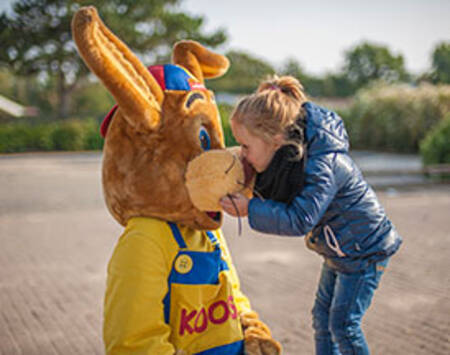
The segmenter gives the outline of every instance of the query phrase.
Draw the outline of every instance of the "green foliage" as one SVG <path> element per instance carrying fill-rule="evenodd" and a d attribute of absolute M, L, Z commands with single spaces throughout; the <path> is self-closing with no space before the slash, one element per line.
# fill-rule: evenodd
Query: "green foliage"
<path fill-rule="evenodd" d="M 83 128 L 79 121 L 69 121 L 62 125 L 60 125 L 53 130 L 52 138 L 56 150 L 64 150 L 73 151 L 82 150 L 83 146 Z"/>
<path fill-rule="evenodd" d="M 410 77 L 404 66 L 404 61 L 401 55 L 394 56 L 387 47 L 375 45 L 370 43 L 364 43 L 348 50 L 345 57 L 346 64 L 342 71 L 318 76 L 310 75 L 295 58 L 288 58 L 278 70 L 280 75 L 291 75 L 300 80 L 308 96 L 315 97 L 348 97 L 353 95 L 360 89 L 377 80 L 382 80 L 389 84 L 391 83 L 409 81 Z M 255 91 L 259 83 L 268 76 L 276 72 L 270 63 L 257 58 L 248 53 L 240 51 L 231 51 L 226 54 L 230 58 L 231 66 L 229 72 L 221 78 L 209 82 L 207 86 L 218 92 L 243 93 L 247 94 Z"/>
<path fill-rule="evenodd" d="M 282 75 L 289 75 L 298 79 L 303 86 L 306 94 L 313 97 L 345 97 L 353 94 L 355 90 L 354 86 L 346 76 L 342 74 L 328 74 L 321 78 L 310 75 L 305 72 L 299 62 L 295 59 L 291 58 L 286 61 L 282 67 L 280 73 Z"/>
<path fill-rule="evenodd" d="M 81 90 L 75 92 L 72 99 L 75 109 L 73 110 L 75 114 L 79 117 L 90 117 L 103 118 L 108 111 L 114 106 L 115 100 L 102 84 L 98 83 L 95 83 L 85 87 Z"/>
<path fill-rule="evenodd" d="M 433 71 L 432 75 L 434 83 L 439 83 L 450 84 L 450 42 L 442 42 L 437 45 L 433 52 L 432 57 L 432 71 Z"/>
<path fill-rule="evenodd" d="M 0 126 L 0 152 L 4 153 L 19 152 L 23 152 L 32 150 L 39 151 L 50 151 L 54 149 L 54 145 L 51 137 L 53 129 L 53 125 L 48 125 L 47 127 L 41 126 L 36 126 L 32 128 L 25 124 L 12 124 Z"/>
<path fill-rule="evenodd" d="M 94 120 L 87 120 L 84 124 L 83 145 L 82 149 L 87 150 L 103 150 L 104 139 L 100 133 L 100 125 Z"/>
<path fill-rule="evenodd" d="M 385 85 L 376 85 L 365 90 L 360 91 L 356 97 L 354 103 L 350 108 L 342 113 L 351 140 L 352 148 L 381 150 L 414 153 L 418 152 L 420 142 L 430 130 L 450 112 L 450 86 L 440 86 L 422 85 L 416 88 L 396 85 L 389 86 Z"/>
<path fill-rule="evenodd" d="M 99 129 L 100 125 L 96 120 L 90 119 L 83 120 L 75 119 L 67 120 L 48 123 L 33 124 L 29 123 L 13 123 L 0 125 L 0 153 L 26 152 L 33 151 L 52 151 L 56 150 L 65 151 L 94 150 L 102 150 L 104 141 L 100 134 Z M 231 105 L 223 104 L 219 104 L 218 107 L 221 117 L 226 146 L 230 146 L 237 145 L 231 132 L 229 119 L 233 108 Z"/>
<path fill-rule="evenodd" d="M 348 97 L 356 93 L 358 88 L 349 78 L 346 74 L 339 73 L 337 74 L 328 74 L 321 80 L 322 88 L 321 93 L 317 96 L 332 97 Z"/>
<path fill-rule="evenodd" d="M 29 142 L 31 139 L 30 135 L 26 128 L 27 127 L 16 127 L 16 129 L 12 129 L 11 127 L 3 127 L 0 130 L 0 152 L 20 152 L 24 151 L 28 140 Z"/>
<path fill-rule="evenodd" d="M 444 120 L 443 120 L 432 129 L 426 136 L 420 145 L 420 151 L 423 161 L 425 165 L 437 164 L 450 164 L 450 112 Z"/>
<path fill-rule="evenodd" d="M 99 132 L 99 124 L 93 120 L 79 120 L 74 119 L 55 123 L 27 124 L 12 124 L 0 125 L 0 153 L 5 153 L 35 151 L 72 150 L 97 150 L 102 149 L 103 144 L 103 140 Z"/>
<path fill-rule="evenodd" d="M 15 79 L 11 72 L 9 71 L 5 68 L 0 68 L 0 93 L 7 96 L 8 97 L 13 97 L 14 93 L 14 85 Z"/>
<path fill-rule="evenodd" d="M 7 68 L 0 68 L 0 94 L 11 100 L 15 101 L 25 106 L 31 106 L 38 107 L 40 114 L 47 117 L 51 116 L 51 101 L 53 98 L 47 89 L 46 86 L 41 83 L 35 78 L 31 77 L 29 78 L 19 77 L 13 74 L 12 71 Z"/>
<path fill-rule="evenodd" d="M 298 79 L 303 86 L 306 94 L 310 96 L 321 96 L 323 89 L 322 80 L 318 80 L 305 72 L 302 66 L 297 60 L 293 58 L 289 58 L 282 66 L 280 72 L 281 75 L 287 75 L 292 76 Z"/>
<path fill-rule="evenodd" d="M 55 144 L 52 138 L 53 132 L 55 128 L 55 125 L 51 124 L 46 125 L 39 125 L 32 129 L 28 129 L 30 135 L 32 135 L 33 139 L 29 144 L 32 148 L 34 146 L 36 150 L 51 151 L 55 150 Z"/>
<path fill-rule="evenodd" d="M 225 145 L 228 147 L 237 145 L 237 142 L 236 142 L 232 133 L 230 125 L 230 121 L 231 115 L 233 108 L 231 105 L 225 104 L 219 104 L 218 107 L 221 118 L 225 141 Z"/>
<path fill-rule="evenodd" d="M 254 57 L 247 53 L 238 51 L 231 51 L 226 54 L 231 63 L 229 71 L 222 77 L 212 80 L 208 80 L 207 85 L 211 90 L 218 92 L 241 93 L 250 93 L 256 90 L 260 82 L 266 77 L 275 73 L 275 71 L 270 64 L 260 59 Z"/>
<path fill-rule="evenodd" d="M 178 40 L 186 38 L 195 39 L 209 46 L 217 46 L 226 40 L 225 30 L 220 29 L 210 34 L 203 33 L 203 18 L 199 16 L 191 16 L 176 10 L 181 0 L 155 0 L 141 1 L 119 0 L 98 0 L 94 2 L 89 0 L 16 0 L 12 8 L 12 13 L 0 13 L 0 42 L 2 46 L 0 53 L 0 65 L 7 65 L 15 75 L 30 77 L 37 75 L 48 80 L 57 78 L 53 90 L 57 99 L 58 116 L 67 117 L 72 92 L 85 81 L 89 72 L 77 52 L 72 38 L 70 25 L 74 13 L 82 6 L 95 4 L 107 26 L 137 54 L 144 58 L 154 60 L 160 57 L 167 57 L 173 44 Z"/>
<path fill-rule="evenodd" d="M 404 67 L 403 55 L 394 56 L 387 47 L 365 42 L 352 48 L 345 53 L 345 62 L 344 73 L 356 86 L 356 88 L 360 88 L 366 85 L 371 81 L 381 79 L 389 83 L 406 80 L 408 76 Z"/>

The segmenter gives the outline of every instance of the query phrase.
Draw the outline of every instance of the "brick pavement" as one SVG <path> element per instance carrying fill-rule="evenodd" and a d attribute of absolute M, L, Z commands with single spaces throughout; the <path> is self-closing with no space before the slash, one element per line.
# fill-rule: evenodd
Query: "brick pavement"
<path fill-rule="evenodd" d="M 122 228 L 116 224 L 108 214 L 101 195 L 99 154 L 40 154 L 0 157 L 0 354 L 8 355 L 25 354 L 103 354 L 101 337 L 102 303 L 107 262 Z M 448 271 L 450 267 L 450 186 L 440 186 L 393 193 L 379 193 L 388 213 L 405 239 L 404 246 L 391 263 L 364 323 L 366 332 L 373 354 L 450 355 L 450 280 Z M 275 336 L 284 344 L 285 354 L 313 354 L 310 312 L 320 267 L 320 258 L 306 249 L 302 240 L 258 235 L 251 232 L 245 223 L 242 237 L 236 235 L 238 229 L 236 220 L 227 219 L 224 228 L 241 280 L 243 290 L 247 293 L 254 307 L 271 327 Z"/>

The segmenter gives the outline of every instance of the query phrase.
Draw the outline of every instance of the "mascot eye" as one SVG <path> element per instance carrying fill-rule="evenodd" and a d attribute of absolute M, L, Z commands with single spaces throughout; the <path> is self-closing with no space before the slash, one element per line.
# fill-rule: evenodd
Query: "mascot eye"
<path fill-rule="evenodd" d="M 199 136 L 200 143 L 203 150 L 206 151 L 210 149 L 211 144 L 209 135 L 207 131 L 204 127 L 201 127 L 200 131 Z"/>

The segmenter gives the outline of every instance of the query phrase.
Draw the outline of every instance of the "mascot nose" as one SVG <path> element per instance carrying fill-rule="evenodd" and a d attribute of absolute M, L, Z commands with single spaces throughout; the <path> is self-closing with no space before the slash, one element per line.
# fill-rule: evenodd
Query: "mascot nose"
<path fill-rule="evenodd" d="M 219 202 L 222 197 L 242 191 L 245 183 L 245 177 L 243 165 L 236 155 L 227 150 L 210 150 L 201 154 L 189 162 L 185 175 L 186 185 L 192 204 L 198 209 L 202 211 L 221 211 L 222 209 Z"/>

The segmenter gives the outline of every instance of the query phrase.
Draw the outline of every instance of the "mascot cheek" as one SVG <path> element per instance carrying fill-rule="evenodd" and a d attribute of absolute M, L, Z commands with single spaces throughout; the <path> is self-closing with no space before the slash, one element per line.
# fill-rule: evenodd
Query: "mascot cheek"
<path fill-rule="evenodd" d="M 226 150 L 212 150 L 203 153 L 189 162 L 185 176 L 186 180 L 186 185 L 192 204 L 201 211 L 222 211 L 219 201 L 221 198 L 227 195 L 242 191 L 245 178 L 242 164 L 237 156 Z"/>

